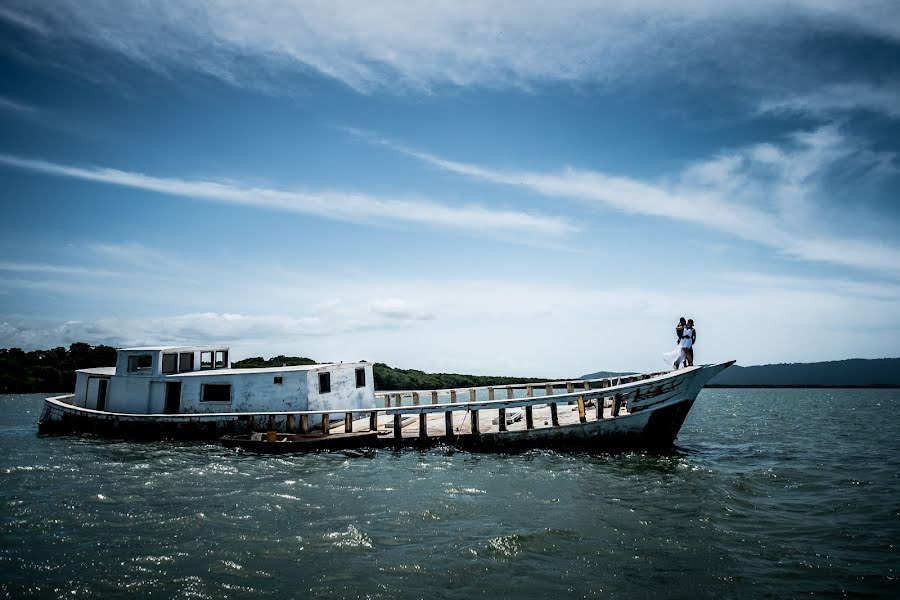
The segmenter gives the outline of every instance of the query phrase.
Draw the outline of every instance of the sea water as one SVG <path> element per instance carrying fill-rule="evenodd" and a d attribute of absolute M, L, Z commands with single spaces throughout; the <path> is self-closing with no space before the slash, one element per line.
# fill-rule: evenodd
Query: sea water
<path fill-rule="evenodd" d="M 485 598 L 608 597 L 723 598 L 900 596 L 900 390 L 706 390 L 701 393 L 671 453 L 595 455 L 538 451 L 515 455 L 470 454 L 449 449 L 345 452 L 273 457 L 242 454 L 213 444 L 123 442 L 81 437 L 38 437 L 36 431 L 42 396 L 0 396 L 0 598 L 35 598 L 143 596 L 166 598 Z"/>

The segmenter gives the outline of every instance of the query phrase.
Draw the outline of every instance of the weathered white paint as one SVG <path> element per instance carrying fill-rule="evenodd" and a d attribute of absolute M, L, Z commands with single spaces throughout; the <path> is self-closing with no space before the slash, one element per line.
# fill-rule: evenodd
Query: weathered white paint
<path fill-rule="evenodd" d="M 346 363 L 255 369 L 200 369 L 201 352 L 212 352 L 214 361 L 216 351 L 229 352 L 228 347 L 168 347 L 134 348 L 118 350 L 116 367 L 77 370 L 76 384 L 72 405 L 96 410 L 100 378 L 109 380 L 105 411 L 112 413 L 137 414 L 160 414 L 165 412 L 166 405 L 167 383 L 181 382 L 180 414 L 282 412 L 286 411 L 368 409 L 374 407 L 374 378 L 372 365 L 367 363 Z M 176 354 L 191 353 L 194 357 L 192 371 L 162 374 L 162 355 L 168 353 Z M 222 402 L 203 401 L 203 385 L 224 384 L 231 386 L 230 400 Z M 135 372 L 128 369 L 130 356 L 151 355 L 151 368 Z M 320 394 L 318 388 L 318 375 L 321 371 L 331 373 L 331 391 Z M 356 369 L 365 370 L 365 386 L 356 388 Z M 281 377 L 281 383 L 275 383 L 277 377 Z"/>

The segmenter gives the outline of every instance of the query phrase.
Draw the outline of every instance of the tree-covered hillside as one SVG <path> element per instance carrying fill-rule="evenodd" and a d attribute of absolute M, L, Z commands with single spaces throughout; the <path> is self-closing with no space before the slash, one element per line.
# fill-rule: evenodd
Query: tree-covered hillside
<path fill-rule="evenodd" d="M 73 343 L 69 348 L 59 347 L 48 350 L 38 350 L 26 352 L 19 348 L 0 349 L 0 393 L 69 392 L 74 390 L 76 369 L 114 366 L 116 361 L 116 349 L 104 345 L 94 346 L 84 343 Z"/>
<path fill-rule="evenodd" d="M 295 366 L 311 365 L 318 364 L 314 360 L 304 357 L 297 357 L 291 356 L 279 355 L 266 360 L 261 357 L 253 357 L 231 363 L 232 368 L 265 368 L 272 367 Z"/>

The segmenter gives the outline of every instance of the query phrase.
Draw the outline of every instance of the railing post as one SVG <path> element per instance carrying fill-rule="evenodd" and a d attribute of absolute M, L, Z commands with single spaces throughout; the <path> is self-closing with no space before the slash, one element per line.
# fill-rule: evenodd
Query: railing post
<path fill-rule="evenodd" d="M 488 390 L 488 400 L 491 401 L 495 399 L 495 392 L 493 387 L 489 387 Z"/>
<path fill-rule="evenodd" d="M 553 426 L 559 426 L 558 414 L 557 403 L 553 402 L 554 403 L 550 403 L 551 415 L 551 422 Z"/>
<path fill-rule="evenodd" d="M 401 417 L 399 413 L 394 414 L 393 425 L 394 438 L 398 440 L 402 438 Z"/>
<path fill-rule="evenodd" d="M 391 405 L 391 396 L 388 392 L 383 395 L 384 403 L 384 407 L 388 409 Z"/>
<path fill-rule="evenodd" d="M 447 438 L 453 438 L 453 420 L 452 411 L 448 410 L 444 412 L 445 420 L 445 433 Z"/>
<path fill-rule="evenodd" d="M 533 386 L 529 385 L 527 386 L 526 387 L 526 397 L 530 398 L 534 396 L 534 391 Z"/>
<path fill-rule="evenodd" d="M 286 433 L 293 433 L 295 425 L 295 416 L 291 414 L 292 415 L 287 415 L 286 420 Z"/>
<path fill-rule="evenodd" d="M 499 408 L 499 431 L 503 432 L 507 431 L 506 418 L 506 412 L 505 408 Z"/>
<path fill-rule="evenodd" d="M 275 431 L 276 429 L 276 419 L 275 415 L 269 415 L 268 418 L 268 425 L 267 427 L 268 431 Z"/>
<path fill-rule="evenodd" d="M 438 392 L 436 391 L 432 391 L 431 394 L 431 403 L 433 404 L 437 404 L 438 402 Z"/>
<path fill-rule="evenodd" d="M 578 403 L 579 422 L 585 423 L 586 419 L 585 404 L 583 396 L 579 395 L 577 403 Z"/>
<path fill-rule="evenodd" d="M 477 409 L 471 411 L 471 432 L 474 434 L 480 434 L 479 423 L 479 412 Z"/>
<path fill-rule="evenodd" d="M 419 413 L 419 437 L 424 439 L 428 439 L 427 426 L 427 417 L 426 413 Z"/>
<path fill-rule="evenodd" d="M 369 419 L 369 431 L 377 431 L 377 411 L 371 411 Z"/>
<path fill-rule="evenodd" d="M 450 393 L 450 402 L 452 403 L 456 403 L 457 401 L 457 390 L 451 390 Z"/>
<path fill-rule="evenodd" d="M 549 396 L 553 395 L 553 387 L 550 383 L 545 386 L 545 391 L 546 391 L 545 395 Z"/>
<path fill-rule="evenodd" d="M 322 423 L 321 423 L 323 435 L 328 435 L 330 432 L 330 425 L 329 420 L 330 418 L 328 414 L 323 414 L 322 417 Z"/>
<path fill-rule="evenodd" d="M 583 384 L 583 385 L 585 391 L 589 391 L 592 389 L 592 385 L 590 381 L 589 380 L 585 380 Z"/>
<path fill-rule="evenodd" d="M 412 397 L 412 401 L 413 405 L 419 405 L 420 401 L 420 396 L 418 392 L 413 392 Z"/>
<path fill-rule="evenodd" d="M 614 395 L 614 401 L 613 405 L 612 414 L 613 417 L 617 417 L 621 406 L 622 398 L 621 392 Z"/>
<path fill-rule="evenodd" d="M 571 382 L 567 382 L 566 387 L 567 394 L 568 393 L 574 393 L 574 384 Z"/>
<path fill-rule="evenodd" d="M 307 414 L 302 414 L 300 417 L 300 434 L 307 434 L 309 431 L 309 421 L 308 423 L 309 418 Z"/>
<path fill-rule="evenodd" d="M 513 399 L 514 397 L 514 391 L 512 387 L 508 385 L 507 390 L 507 398 L 509 399 Z"/>
<path fill-rule="evenodd" d="M 477 393 L 475 389 L 470 387 L 469 392 L 469 402 L 473 402 L 473 404 L 476 400 Z"/>
<path fill-rule="evenodd" d="M 533 409 L 532 405 L 528 405 L 525 409 L 526 429 L 534 429 L 533 416 Z"/>
<path fill-rule="evenodd" d="M 396 407 L 401 407 L 402 405 L 402 394 L 399 393 L 395 395 Z"/>
<path fill-rule="evenodd" d="M 345 433 L 349 433 L 353 431 L 352 418 L 352 414 L 353 413 L 349 412 L 345 414 L 344 421 L 344 425 Z"/>

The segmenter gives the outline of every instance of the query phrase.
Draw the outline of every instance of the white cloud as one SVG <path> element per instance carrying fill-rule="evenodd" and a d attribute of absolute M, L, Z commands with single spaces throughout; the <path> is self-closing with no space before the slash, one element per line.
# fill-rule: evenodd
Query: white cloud
<path fill-rule="evenodd" d="M 709 159 L 690 164 L 670 178 L 650 182 L 591 170 L 565 168 L 557 172 L 503 170 L 447 159 L 351 128 L 343 129 L 354 135 L 397 150 L 436 168 L 478 180 L 528 190 L 548 197 L 567 198 L 622 212 L 694 223 L 772 248 L 790 257 L 883 272 L 896 276 L 900 273 L 900 249 L 895 244 L 848 238 L 826 228 L 817 212 L 823 193 L 820 182 L 835 166 L 848 164 L 877 176 L 886 171 L 884 161 L 893 166 L 895 157 L 874 154 L 862 143 L 846 136 L 835 126 L 824 126 L 813 130 L 797 132 L 780 144 L 759 144 L 722 153 Z"/>
<path fill-rule="evenodd" d="M 898 356 L 896 332 L 900 327 L 900 291 L 897 286 L 832 279 L 790 278 L 751 273 L 709 278 L 701 284 L 661 290 L 651 284 L 647 289 L 638 283 L 620 284 L 614 289 L 577 283 L 543 286 L 509 280 L 397 281 L 334 286 L 341 297 L 362 299 L 350 302 L 321 297 L 296 313 L 176 312 L 148 318 L 130 317 L 59 322 L 6 316 L 0 324 L 0 346 L 48 347 L 80 341 L 115 345 L 221 343 L 231 344 L 234 358 L 283 354 L 308 356 L 320 360 L 374 360 L 402 367 L 428 370 L 540 376 L 573 376 L 604 368 L 650 370 L 664 367 L 661 356 L 673 343 L 674 319 L 681 314 L 696 319 L 700 336 L 697 356 L 704 362 L 736 358 L 743 364 L 859 357 Z"/>
<path fill-rule="evenodd" d="M 534 0 L 481 2 L 473 0 L 410 2 L 401 0 L 366 3 L 353 0 L 260 0 L 251 7 L 225 0 L 181 0 L 117 3 L 113 10 L 105 0 L 10 0 L 0 17 L 33 31 L 53 45 L 72 40 L 97 46 L 162 72 L 189 67 L 237 85 L 264 87 L 272 91 L 288 87 L 280 76 L 286 70 L 318 72 L 362 91 L 399 88 L 429 90 L 438 85 L 526 86 L 539 81 L 622 81 L 668 74 L 690 79 L 698 76 L 697 65 L 716 65 L 715 73 L 731 73 L 743 69 L 769 78 L 775 76 L 768 58 L 780 60 L 813 33 L 844 32 L 900 40 L 900 20 L 896 3 L 886 0 L 861 4 L 836 0 L 760 0 L 749 3 L 691 0 L 675 3 L 662 0 L 646 0 L 622 3 L 569 0 L 550 3 Z"/>
<path fill-rule="evenodd" d="M 392 226 L 398 223 L 415 224 L 453 228 L 490 235 L 514 232 L 535 234 L 541 236 L 556 236 L 576 230 L 576 226 L 565 219 L 519 211 L 493 209 L 475 205 L 453 206 L 422 200 L 401 200 L 354 193 L 330 191 L 309 192 L 245 186 L 238 183 L 158 177 L 135 172 L 99 167 L 77 167 L 40 160 L 0 154 L 0 164 L 35 172 L 151 191 L 176 196 L 315 216 L 358 223 Z"/>

